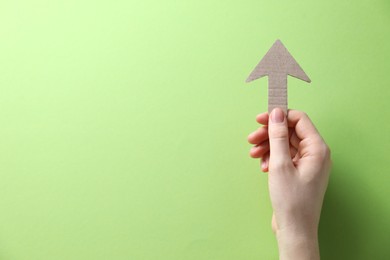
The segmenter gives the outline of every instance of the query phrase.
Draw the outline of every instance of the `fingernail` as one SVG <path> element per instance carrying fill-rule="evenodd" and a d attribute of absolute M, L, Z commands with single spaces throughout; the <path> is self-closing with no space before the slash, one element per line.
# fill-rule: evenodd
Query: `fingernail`
<path fill-rule="evenodd" d="M 285 116 L 283 110 L 279 108 L 275 108 L 275 110 L 274 108 L 271 114 L 271 121 L 274 123 L 280 123 L 284 122 Z"/>

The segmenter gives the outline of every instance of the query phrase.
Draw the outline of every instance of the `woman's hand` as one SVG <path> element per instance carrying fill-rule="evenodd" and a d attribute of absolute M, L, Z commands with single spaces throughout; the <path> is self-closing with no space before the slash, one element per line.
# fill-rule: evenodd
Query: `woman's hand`
<path fill-rule="evenodd" d="M 281 109 L 275 108 L 269 117 L 267 112 L 257 116 L 257 121 L 264 126 L 248 136 L 248 141 L 256 145 L 251 149 L 250 155 L 255 158 L 262 158 L 261 168 L 265 172 L 269 171 L 269 189 L 271 201 L 274 212 L 272 222 L 272 226 L 278 240 L 281 259 L 319 259 L 318 241 L 317 234 L 323 199 L 327 186 L 331 165 L 330 150 L 307 115 L 301 111 L 289 110 L 287 118 Z"/>

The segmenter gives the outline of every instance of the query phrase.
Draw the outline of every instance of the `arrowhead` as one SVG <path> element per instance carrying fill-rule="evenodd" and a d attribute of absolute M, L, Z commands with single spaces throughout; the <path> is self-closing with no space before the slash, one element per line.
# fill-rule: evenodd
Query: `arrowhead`
<path fill-rule="evenodd" d="M 277 40 L 269 50 L 263 58 L 251 73 L 245 82 L 249 82 L 264 76 L 268 76 L 271 74 L 280 74 L 280 73 L 292 76 L 307 82 L 312 82 L 292 56 L 285 47 L 280 40 Z"/>

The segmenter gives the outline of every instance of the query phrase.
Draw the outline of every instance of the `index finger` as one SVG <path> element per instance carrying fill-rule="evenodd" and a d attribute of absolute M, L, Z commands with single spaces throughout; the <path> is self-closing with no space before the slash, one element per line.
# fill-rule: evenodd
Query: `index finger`
<path fill-rule="evenodd" d="M 312 136 L 316 136 L 320 137 L 320 135 L 318 131 L 306 113 L 296 110 L 289 110 L 288 113 L 288 126 L 294 128 L 297 135 L 300 139 L 302 139 L 307 138 Z"/>

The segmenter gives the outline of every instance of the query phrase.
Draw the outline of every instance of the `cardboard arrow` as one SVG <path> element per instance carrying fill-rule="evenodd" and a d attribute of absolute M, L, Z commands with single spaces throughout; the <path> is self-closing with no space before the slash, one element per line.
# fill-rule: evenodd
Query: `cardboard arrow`
<path fill-rule="evenodd" d="M 288 108 L 287 95 L 287 76 L 289 75 L 310 83 L 311 81 L 299 65 L 285 47 L 280 40 L 277 40 L 258 64 L 246 80 L 246 83 L 259 78 L 264 76 L 268 76 L 268 112 L 270 113 L 276 107 L 282 108 L 286 115 Z"/>

